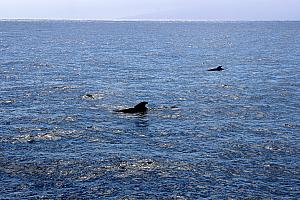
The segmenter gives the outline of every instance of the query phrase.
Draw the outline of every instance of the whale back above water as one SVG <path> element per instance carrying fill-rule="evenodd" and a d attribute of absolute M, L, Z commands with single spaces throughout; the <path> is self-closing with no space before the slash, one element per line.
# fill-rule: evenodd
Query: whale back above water
<path fill-rule="evenodd" d="M 217 66 L 219 67 L 207 70 L 208 71 L 220 71 L 225 70 L 221 67 L 223 66 Z"/>
<path fill-rule="evenodd" d="M 149 109 L 146 106 L 147 103 L 148 105 L 148 102 L 140 102 L 140 103 L 136 105 L 132 108 L 123 109 L 119 110 L 116 110 L 116 112 L 129 113 L 144 113 Z"/>

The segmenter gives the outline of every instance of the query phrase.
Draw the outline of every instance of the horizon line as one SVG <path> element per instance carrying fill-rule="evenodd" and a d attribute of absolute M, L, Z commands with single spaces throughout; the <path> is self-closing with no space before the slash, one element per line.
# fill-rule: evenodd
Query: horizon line
<path fill-rule="evenodd" d="M 0 21 L 94 21 L 113 22 L 299 22 L 300 20 L 292 19 L 284 19 L 278 20 L 280 19 L 272 20 L 263 20 L 265 19 L 259 20 L 242 20 L 244 19 L 238 20 L 229 20 L 231 19 L 224 20 L 218 19 L 214 20 L 198 19 L 71 19 L 57 18 L 59 19 L 51 18 L 4 18 L 0 18 Z"/>

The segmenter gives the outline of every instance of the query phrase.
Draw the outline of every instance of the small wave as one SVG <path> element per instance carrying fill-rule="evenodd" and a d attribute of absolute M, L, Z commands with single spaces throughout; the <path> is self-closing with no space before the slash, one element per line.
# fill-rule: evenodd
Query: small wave
<path fill-rule="evenodd" d="M 50 133 L 45 133 L 47 134 L 42 134 L 32 135 L 28 134 L 20 136 L 18 136 L 14 138 L 13 139 L 14 142 L 12 143 L 19 142 L 25 142 L 32 143 L 37 141 L 46 140 L 51 140 L 55 141 L 61 139 L 61 137 L 54 135 L 56 134 Z"/>
<path fill-rule="evenodd" d="M 78 134 L 82 133 L 82 131 L 76 130 L 54 130 L 47 133 L 29 134 L 24 134 L 13 137 L 7 137 L 4 139 L 8 142 L 15 143 L 32 143 L 40 141 L 55 141 L 60 140 L 63 138 L 76 138 Z"/>
<path fill-rule="evenodd" d="M 16 100 L 0 100 L 0 104 L 12 104 L 16 102 Z"/>
<path fill-rule="evenodd" d="M 78 88 L 77 86 L 63 85 L 56 85 L 51 87 L 55 90 L 63 91 L 67 91 Z"/>
<path fill-rule="evenodd" d="M 99 99 L 97 100 L 102 99 L 105 97 L 105 94 L 101 93 L 87 93 L 83 95 L 82 98 L 82 99 L 87 100 L 94 100 Z"/>

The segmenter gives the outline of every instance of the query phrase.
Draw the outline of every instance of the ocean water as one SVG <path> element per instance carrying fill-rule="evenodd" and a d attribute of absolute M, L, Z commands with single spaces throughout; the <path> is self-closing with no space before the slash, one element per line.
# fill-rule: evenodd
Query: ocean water
<path fill-rule="evenodd" d="M 0 21 L 0 199 L 300 199 L 300 22 L 126 22 L 92 21 Z M 141 101 L 149 101 L 147 114 L 122 114 L 113 110 L 133 106 Z M 221 65 L 226 69 L 221 72 L 210 72 L 206 70 Z"/>

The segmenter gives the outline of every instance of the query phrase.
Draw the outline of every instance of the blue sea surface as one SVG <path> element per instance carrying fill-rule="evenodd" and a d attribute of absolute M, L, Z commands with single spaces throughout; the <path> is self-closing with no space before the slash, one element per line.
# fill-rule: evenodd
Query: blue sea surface
<path fill-rule="evenodd" d="M 99 21 L 0 21 L 0 199 L 300 199 L 300 22 L 121 22 Z M 133 106 L 141 101 L 149 101 L 147 114 L 124 114 L 113 111 Z M 222 65 L 225 70 L 220 72 L 211 72 L 206 70 Z"/>

